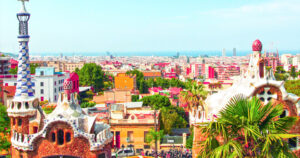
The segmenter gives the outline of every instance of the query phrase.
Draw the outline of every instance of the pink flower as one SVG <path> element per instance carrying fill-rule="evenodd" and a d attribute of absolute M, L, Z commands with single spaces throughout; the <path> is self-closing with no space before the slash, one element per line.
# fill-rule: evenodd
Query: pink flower
<path fill-rule="evenodd" d="M 7 128 L 4 129 L 7 130 Z"/>
<path fill-rule="evenodd" d="M 217 115 L 213 114 L 213 117 L 218 118 Z"/>

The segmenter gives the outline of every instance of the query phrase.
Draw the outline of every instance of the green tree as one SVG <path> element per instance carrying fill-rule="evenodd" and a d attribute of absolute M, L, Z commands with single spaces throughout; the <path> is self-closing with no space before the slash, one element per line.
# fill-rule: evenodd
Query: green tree
<path fill-rule="evenodd" d="M 163 137 L 164 130 L 163 132 L 163 130 L 155 131 L 154 127 L 153 129 L 152 127 L 151 129 L 146 136 L 146 142 L 149 144 L 153 144 L 157 141 L 161 140 Z"/>
<path fill-rule="evenodd" d="M 193 145 L 194 134 L 194 130 L 193 129 L 195 128 L 190 128 L 191 133 L 189 137 L 187 139 L 186 144 L 186 148 L 191 149 L 192 149 Z"/>
<path fill-rule="evenodd" d="M 0 151 L 4 150 L 9 151 L 11 145 L 9 141 L 8 142 L 8 138 L 7 136 L 10 132 L 10 120 L 7 114 L 6 107 L 2 104 L 0 104 L 0 134 L 1 132 L 0 137 Z"/>
<path fill-rule="evenodd" d="M 148 93 L 148 87 L 145 80 L 141 79 L 143 80 L 140 80 L 139 85 L 139 92 L 142 93 Z"/>
<path fill-rule="evenodd" d="M 31 63 L 30 66 L 30 72 L 31 74 L 35 74 L 35 70 L 38 66 L 39 68 L 39 65 L 35 63 Z M 12 74 L 17 74 L 18 70 L 18 66 L 17 66 L 14 68 L 9 70 L 9 73 Z"/>
<path fill-rule="evenodd" d="M 93 107 L 97 104 L 94 102 L 84 102 L 80 104 L 81 108 L 84 108 Z"/>
<path fill-rule="evenodd" d="M 139 99 L 139 95 L 132 95 L 131 98 L 132 103 L 133 102 L 137 102 Z"/>
<path fill-rule="evenodd" d="M 292 78 L 296 78 L 297 77 L 297 73 L 296 70 L 294 66 L 291 67 L 290 75 Z"/>
<path fill-rule="evenodd" d="M 203 123 L 201 130 L 203 134 L 207 136 L 206 140 L 200 143 L 200 148 L 199 157 L 243 157 L 296 157 L 289 148 L 286 141 L 283 139 L 293 138 L 299 135 L 288 134 L 288 132 L 297 120 L 297 117 L 286 117 L 280 118 L 279 116 L 283 113 L 283 109 L 282 105 L 273 106 L 270 102 L 266 105 L 262 105 L 259 99 L 254 97 L 250 100 L 240 96 L 238 96 L 233 98 L 219 114 L 219 115 L 215 120 L 208 123 Z M 216 138 L 221 137 L 222 141 Z"/>
<path fill-rule="evenodd" d="M 79 84 L 82 86 L 92 86 L 96 92 L 102 91 L 104 87 L 104 73 L 102 70 L 101 66 L 99 66 L 94 63 L 86 63 L 88 64 L 84 64 L 84 65 L 79 71 L 78 69 L 74 71 L 79 75 Z"/>
<path fill-rule="evenodd" d="M 300 79 L 296 80 L 289 80 L 285 82 L 284 86 L 285 88 L 288 93 L 292 93 L 298 96 L 300 96 Z"/>
<path fill-rule="evenodd" d="M 159 95 L 153 95 L 151 96 L 146 96 L 141 99 L 142 102 L 143 100 L 143 106 L 149 106 L 153 108 L 154 109 L 158 110 L 162 108 L 163 107 L 167 107 L 171 105 L 169 98 L 165 96 Z"/>
<path fill-rule="evenodd" d="M 187 104 L 188 105 L 188 109 L 192 109 L 194 107 L 202 106 L 203 109 L 205 109 L 204 106 L 204 101 L 206 98 L 208 94 L 208 93 L 204 88 L 203 84 L 199 84 L 199 85 L 195 82 L 191 82 L 193 83 L 187 84 L 187 91 L 182 91 L 180 95 L 180 100 L 183 104 Z"/>

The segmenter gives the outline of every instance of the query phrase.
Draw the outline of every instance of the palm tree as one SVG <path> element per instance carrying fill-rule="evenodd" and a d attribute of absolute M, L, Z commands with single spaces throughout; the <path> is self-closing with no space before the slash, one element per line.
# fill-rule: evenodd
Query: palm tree
<path fill-rule="evenodd" d="M 206 111 L 207 110 L 207 109 L 204 102 L 206 98 L 208 93 L 204 88 L 203 84 L 197 84 L 197 82 L 189 82 L 189 84 L 187 84 L 187 91 L 182 91 L 180 95 L 180 100 L 182 104 L 186 104 L 189 111 L 193 111 L 199 109 L 197 108 L 201 108 L 202 111 Z M 205 113 L 206 114 L 208 112 L 205 112 Z"/>
<path fill-rule="evenodd" d="M 206 99 L 208 92 L 204 90 L 204 88 L 203 84 L 197 84 L 197 82 L 191 82 L 191 83 L 187 85 L 187 91 L 182 91 L 181 94 L 181 101 L 188 104 L 188 109 L 192 109 L 194 107 L 203 106 L 204 104 L 204 100 Z"/>
<path fill-rule="evenodd" d="M 163 130 L 155 131 L 154 127 L 153 129 L 152 127 L 151 129 L 147 135 L 146 136 L 146 141 L 148 144 L 152 144 L 162 139 L 163 137 L 164 130 L 163 132 Z"/>
<path fill-rule="evenodd" d="M 297 120 L 297 117 L 285 117 L 281 118 L 279 117 L 283 112 L 283 105 L 277 105 L 275 106 L 270 103 L 266 105 L 261 104 L 260 100 L 254 97 L 250 100 L 249 100 L 242 96 L 237 96 L 233 98 L 219 114 L 217 118 L 213 121 L 208 123 L 202 123 L 201 132 L 208 138 L 200 144 L 201 149 L 198 156 L 202 158 L 213 157 L 267 157 L 296 157 L 293 152 L 289 148 L 286 139 L 295 137 L 300 135 L 288 134 L 288 132 Z"/>

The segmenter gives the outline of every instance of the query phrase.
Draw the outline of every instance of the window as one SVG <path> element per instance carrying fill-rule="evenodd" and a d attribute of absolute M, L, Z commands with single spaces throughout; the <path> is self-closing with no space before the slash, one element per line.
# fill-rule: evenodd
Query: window
<path fill-rule="evenodd" d="M 41 71 L 40 74 L 42 77 L 44 75 L 44 71 Z"/>
<path fill-rule="evenodd" d="M 42 86 L 44 86 L 44 82 L 40 82 L 40 86 L 44 87 Z"/>
<path fill-rule="evenodd" d="M 21 126 L 22 124 L 22 119 L 18 119 L 18 126 Z"/>
<path fill-rule="evenodd" d="M 56 141 L 56 136 L 54 132 L 52 132 L 51 135 L 51 141 L 54 142 Z"/>
<path fill-rule="evenodd" d="M 144 149 L 150 149 L 150 145 L 144 145 Z"/>
<path fill-rule="evenodd" d="M 150 132 L 148 131 L 144 131 L 144 142 L 147 143 L 147 134 Z"/>
<path fill-rule="evenodd" d="M 55 94 L 57 91 L 55 87 L 54 90 Z"/>
<path fill-rule="evenodd" d="M 58 141 L 59 146 L 60 145 L 64 144 L 64 134 L 63 130 L 58 130 L 58 137 L 57 135 Z"/>
<path fill-rule="evenodd" d="M 66 134 L 66 142 L 70 142 L 71 140 L 71 135 L 68 131 Z"/>
<path fill-rule="evenodd" d="M 33 133 L 37 133 L 38 132 L 38 128 L 39 127 L 35 126 L 33 128 Z"/>
<path fill-rule="evenodd" d="M 296 148 L 297 146 L 297 137 L 293 137 L 295 138 L 290 138 L 288 139 L 288 143 L 290 148 Z"/>
<path fill-rule="evenodd" d="M 279 117 L 280 118 L 286 117 L 288 113 L 287 109 L 286 111 L 285 109 Z"/>
<path fill-rule="evenodd" d="M 16 121 L 15 122 L 15 118 L 13 118 L 13 125 L 15 125 Z"/>
<path fill-rule="evenodd" d="M 106 157 L 105 153 L 101 153 L 103 154 L 100 154 L 96 157 L 99 158 L 106 158 Z"/>
<path fill-rule="evenodd" d="M 14 83 L 14 86 L 18 85 L 16 84 L 18 83 Z"/>
<path fill-rule="evenodd" d="M 18 109 L 22 108 L 21 107 L 21 102 L 19 102 L 18 105 Z"/>
<path fill-rule="evenodd" d="M 133 135 L 133 131 L 128 131 L 127 134 L 127 142 L 133 142 L 134 140 Z"/>
<path fill-rule="evenodd" d="M 56 85 L 56 80 L 54 83 L 55 87 Z"/>
<path fill-rule="evenodd" d="M 57 99 L 57 96 L 55 95 L 54 101 L 58 100 Z"/>
<path fill-rule="evenodd" d="M 40 91 L 41 94 L 44 94 L 44 90 L 42 88 Z"/>
<path fill-rule="evenodd" d="M 25 108 L 28 109 L 29 107 L 29 103 L 27 102 L 25 102 Z"/>

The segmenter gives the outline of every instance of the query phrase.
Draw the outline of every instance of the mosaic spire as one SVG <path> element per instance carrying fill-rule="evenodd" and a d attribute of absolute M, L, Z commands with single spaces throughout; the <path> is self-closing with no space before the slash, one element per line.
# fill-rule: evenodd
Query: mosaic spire
<path fill-rule="evenodd" d="M 28 44 L 30 36 L 28 34 L 28 23 L 30 16 L 30 15 L 26 10 L 25 5 L 25 1 L 29 1 L 27 0 L 21 0 L 22 2 L 22 6 L 21 10 L 18 14 L 17 12 L 17 17 L 19 21 L 19 34 L 18 38 L 20 51 L 19 50 L 18 65 L 18 71 L 17 84 L 15 97 L 32 97 L 34 96 L 31 79 L 30 70 L 29 53 Z"/>

